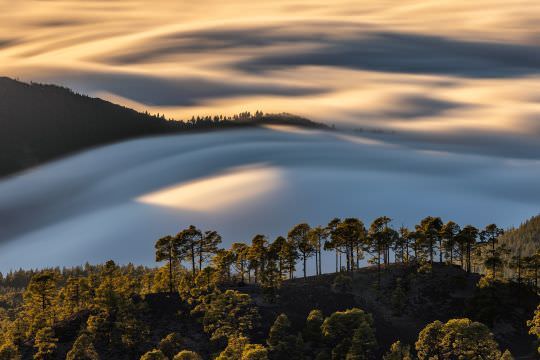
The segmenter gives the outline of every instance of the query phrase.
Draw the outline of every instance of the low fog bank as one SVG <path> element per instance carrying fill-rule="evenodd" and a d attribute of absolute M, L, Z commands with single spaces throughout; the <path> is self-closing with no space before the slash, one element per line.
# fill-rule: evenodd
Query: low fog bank
<path fill-rule="evenodd" d="M 313 225 L 324 224 L 333 217 L 358 216 L 367 223 L 383 214 L 394 218 L 394 226 L 413 225 L 425 215 L 435 215 L 464 224 L 469 223 L 479 226 L 492 222 L 505 226 L 515 225 L 540 211 L 540 195 L 537 181 L 540 177 L 540 162 L 536 160 L 501 158 L 412 148 L 349 134 L 284 128 L 261 128 L 199 134 L 158 137 L 125 142 L 92 150 L 27 172 L 0 182 L 0 272 L 20 267 L 66 266 L 112 259 L 121 263 L 154 264 L 154 241 L 163 235 L 175 233 L 192 223 L 204 229 L 216 229 L 223 235 L 225 246 L 237 241 L 249 241 L 257 233 L 267 234 L 270 240 L 287 232 L 294 223 L 306 221 Z M 334 266 L 330 258 L 326 264 L 329 271 Z"/>

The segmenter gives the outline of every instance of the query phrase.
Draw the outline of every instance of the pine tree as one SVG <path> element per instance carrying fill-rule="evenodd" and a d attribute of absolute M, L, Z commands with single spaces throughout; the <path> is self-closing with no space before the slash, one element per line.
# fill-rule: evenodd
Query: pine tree
<path fill-rule="evenodd" d="M 361 360 L 374 359 L 374 352 L 377 347 L 377 342 L 375 338 L 375 334 L 371 322 L 363 321 L 359 325 L 354 331 L 353 336 L 351 340 L 351 344 L 346 356 L 346 360 Z"/>
<path fill-rule="evenodd" d="M 527 325 L 529 328 L 529 334 L 534 335 L 536 336 L 540 343 L 540 306 L 539 304 L 537 308 L 535 311 L 533 319 L 527 321 Z M 537 350 L 540 355 L 540 345 Z"/>
<path fill-rule="evenodd" d="M 478 233 L 478 229 L 471 225 L 467 225 L 461 230 L 457 236 L 458 243 L 460 244 L 461 250 L 461 257 L 465 256 L 465 267 L 467 272 L 470 273 L 472 270 L 472 260 L 471 262 L 472 254 L 472 250 L 477 241 Z"/>
<path fill-rule="evenodd" d="M 329 235 L 327 228 L 318 226 L 311 229 L 309 235 L 310 240 L 314 249 L 315 255 L 315 259 L 316 263 L 315 266 L 316 270 L 316 274 L 318 275 L 322 274 L 322 254 L 323 246 Z M 285 240 L 284 238 L 281 239 Z"/>
<path fill-rule="evenodd" d="M 438 217 L 433 217 L 429 216 L 423 219 L 422 219 L 419 225 L 416 225 L 416 231 L 421 234 L 423 238 L 428 249 L 429 256 L 430 262 L 432 265 L 434 256 L 436 244 L 438 243 L 439 251 L 439 262 L 443 263 L 442 262 L 443 247 L 442 246 L 442 238 L 440 234 L 441 229 L 443 225 L 442 220 Z"/>
<path fill-rule="evenodd" d="M 424 360 L 436 358 L 467 359 L 491 359 L 495 360 L 500 359 L 501 353 L 495 340 L 490 332 L 488 327 L 483 324 L 465 318 L 463 319 L 451 319 L 447 323 L 443 324 L 439 321 L 428 324 L 419 334 L 418 340 L 415 344 L 419 360 Z"/>
<path fill-rule="evenodd" d="M 218 249 L 218 245 L 222 242 L 221 234 L 220 236 L 216 231 L 205 231 L 203 235 L 197 245 L 196 250 L 198 259 L 199 267 L 199 271 L 201 271 L 203 267 L 203 263 L 212 255 L 217 253 Z"/>
<path fill-rule="evenodd" d="M 408 345 L 404 345 L 399 341 L 392 343 L 390 350 L 383 356 L 383 360 L 413 360 L 413 357 L 410 350 L 410 346 Z"/>
<path fill-rule="evenodd" d="M 56 350 L 57 346 L 58 339 L 54 337 L 54 332 L 52 328 L 48 327 L 44 327 L 44 328 L 38 331 L 36 335 L 35 340 L 34 346 L 37 350 L 34 355 L 34 359 L 39 360 L 45 360 L 54 359 L 54 354 Z"/>
<path fill-rule="evenodd" d="M 193 351 L 187 350 L 183 350 L 179 352 L 171 359 L 174 360 L 202 360 L 201 356 L 195 352 Z"/>
<path fill-rule="evenodd" d="M 248 268 L 248 246 L 243 243 L 233 243 L 231 247 L 231 251 L 233 252 L 235 260 L 234 264 L 236 269 L 240 276 L 241 282 L 243 285 L 245 282 L 245 274 Z"/>
<path fill-rule="evenodd" d="M 168 357 L 171 358 L 181 350 L 184 346 L 184 342 L 181 335 L 177 333 L 171 333 L 164 337 L 159 343 L 159 350 Z"/>
<path fill-rule="evenodd" d="M 450 265 L 454 263 L 454 258 L 456 243 L 456 238 L 460 231 L 459 225 L 452 221 L 449 221 L 441 227 L 440 234 L 440 238 L 442 239 L 444 247 L 445 256 L 449 261 Z"/>
<path fill-rule="evenodd" d="M 26 294 L 30 301 L 37 305 L 41 310 L 44 313 L 51 304 L 56 294 L 56 277 L 54 273 L 49 271 L 45 271 L 36 274 L 33 276 L 27 288 Z"/>
<path fill-rule="evenodd" d="M 295 242 L 288 240 L 283 243 L 279 253 L 279 256 L 282 262 L 283 269 L 287 271 L 289 279 L 293 278 L 296 267 L 296 262 L 298 258 L 298 253 Z"/>
<path fill-rule="evenodd" d="M 92 342 L 91 336 L 87 332 L 82 332 L 75 341 L 70 351 L 67 353 L 66 360 L 99 360 L 99 356 Z"/>
<path fill-rule="evenodd" d="M 159 239 L 155 244 L 156 254 L 155 260 L 158 262 L 168 260 L 169 278 L 169 291 L 172 295 L 174 287 L 173 264 L 179 260 L 180 246 L 180 242 L 178 237 L 166 236 Z"/>
<path fill-rule="evenodd" d="M 8 341 L 9 342 L 6 342 L 0 346 L 0 360 L 20 360 L 21 358 L 18 347 L 12 343 Z"/>
<path fill-rule="evenodd" d="M 237 337 L 244 336 L 258 324 L 260 316 L 249 295 L 233 290 L 227 290 L 222 293 L 218 292 L 207 295 L 207 300 L 205 300 L 195 308 L 195 312 L 201 312 L 204 314 L 202 319 L 204 330 L 211 335 L 211 339 L 215 340 L 232 337 Z"/>
<path fill-rule="evenodd" d="M 241 360 L 242 355 L 245 347 L 249 344 L 249 340 L 245 337 L 242 336 L 238 337 L 229 337 L 227 342 L 227 346 L 219 355 L 215 360 Z"/>
<path fill-rule="evenodd" d="M 196 265 L 197 250 L 200 246 L 203 236 L 202 232 L 192 224 L 188 228 L 183 230 L 176 235 L 176 240 L 179 244 L 179 258 L 188 260 L 191 262 L 192 274 L 194 277 L 197 269 Z"/>
<path fill-rule="evenodd" d="M 332 359 L 341 360 L 346 359 L 347 354 L 351 352 L 350 356 L 371 356 L 372 349 L 376 344 L 374 335 L 373 320 L 371 315 L 358 308 L 354 308 L 349 310 L 336 312 L 325 319 L 321 328 L 325 340 L 331 348 Z M 357 337 L 354 341 L 354 348 L 350 349 L 353 344 L 353 337 Z"/>
<path fill-rule="evenodd" d="M 167 357 L 159 350 L 155 349 L 145 353 L 143 356 L 141 356 L 140 360 L 168 360 Z"/>
<path fill-rule="evenodd" d="M 314 254 L 314 248 L 309 238 L 310 227 L 307 223 L 303 223 L 295 226 L 289 231 L 288 236 L 289 241 L 295 244 L 295 246 L 298 251 L 303 262 L 303 274 L 304 280 L 307 276 L 307 259 Z"/>
<path fill-rule="evenodd" d="M 250 269 L 254 270 L 255 275 L 254 278 L 256 284 L 261 280 L 261 272 L 265 272 L 264 271 L 266 263 L 266 259 L 268 248 L 268 244 L 267 240 L 265 236 L 260 234 L 256 234 L 252 240 L 252 243 L 248 250 L 247 257 L 249 261 L 249 265 Z"/>
<path fill-rule="evenodd" d="M 324 319 L 322 311 L 317 309 L 313 309 L 308 315 L 305 326 L 302 333 L 304 342 L 310 342 L 314 344 L 318 344 L 322 338 L 322 334 L 321 327 L 324 321 Z"/>
<path fill-rule="evenodd" d="M 259 344 L 249 344 L 244 347 L 242 354 L 241 359 L 242 360 L 268 360 L 268 353 L 267 349 L 263 346 Z"/>
<path fill-rule="evenodd" d="M 285 314 L 280 314 L 276 319 L 269 332 L 267 342 L 269 349 L 269 357 L 276 360 L 283 359 L 298 359 L 301 355 L 301 349 L 297 349 L 297 336 L 294 335 L 292 329 L 291 324 L 288 318 Z"/>

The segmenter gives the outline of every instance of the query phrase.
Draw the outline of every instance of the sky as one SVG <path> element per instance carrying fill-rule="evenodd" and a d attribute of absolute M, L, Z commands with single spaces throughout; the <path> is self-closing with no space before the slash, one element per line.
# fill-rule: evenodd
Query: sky
<path fill-rule="evenodd" d="M 0 182 L 0 215 L 5 224 L 0 229 L 0 271 L 25 266 L 71 265 L 108 260 L 152 264 L 154 240 L 193 223 L 204 229 L 213 228 L 224 234 L 225 242 L 247 241 L 259 231 L 273 238 L 300 221 L 323 225 L 334 216 L 358 216 L 368 223 L 379 215 L 389 215 L 397 226 L 411 226 L 428 214 L 481 227 L 493 221 L 508 228 L 540 212 L 540 2 L 533 0 L 501 1 L 497 0 L 301 1 L 213 1 L 118 1 L 0 0 L 0 74 L 26 81 L 54 83 L 140 110 L 185 120 L 194 115 L 232 114 L 244 111 L 288 112 L 336 126 L 344 132 L 328 133 L 287 128 L 268 128 L 154 138 L 127 142 L 93 150 L 34 169 Z M 22 264 L 20 253 L 28 254 Z"/>
<path fill-rule="evenodd" d="M 27 81 L 51 82 L 69 86 L 77 91 L 169 117 L 187 119 L 194 115 L 231 114 L 242 111 L 289 112 L 343 127 L 396 131 L 400 140 L 445 143 L 459 150 L 470 149 L 485 153 L 538 158 L 540 130 L 540 2 L 533 0 L 501 1 L 497 0 L 457 1 L 420 0 L 376 1 L 244 1 L 140 1 L 134 0 L 100 1 L 24 0 L 15 2 L 0 0 L 0 72 Z M 500 145 L 485 148 L 486 142 Z"/>

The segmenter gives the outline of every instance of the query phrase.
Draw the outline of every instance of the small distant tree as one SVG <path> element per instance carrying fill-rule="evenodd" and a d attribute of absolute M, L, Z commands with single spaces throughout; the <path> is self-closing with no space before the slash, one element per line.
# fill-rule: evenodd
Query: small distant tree
<path fill-rule="evenodd" d="M 231 281 L 231 268 L 235 261 L 235 257 L 234 253 L 230 250 L 221 249 L 216 252 L 216 254 L 212 260 L 212 264 L 216 270 L 219 277 L 219 281 L 222 282 L 225 280 L 229 282 Z"/>
<path fill-rule="evenodd" d="M 166 356 L 169 358 L 173 358 L 175 354 L 179 353 L 184 347 L 184 342 L 182 337 L 179 333 L 173 332 L 164 337 L 159 343 L 158 349 Z"/>
<path fill-rule="evenodd" d="M 444 324 L 439 321 L 428 324 L 419 334 L 418 340 L 415 344 L 419 360 L 436 359 L 436 358 L 443 359 L 449 358 L 454 359 L 466 359 L 481 360 L 483 359 L 496 360 L 500 359 L 501 353 L 495 340 L 490 332 L 488 327 L 481 323 L 465 319 L 452 319 Z"/>
<path fill-rule="evenodd" d="M 308 315 L 305 326 L 302 333 L 303 339 L 306 342 L 311 342 L 316 344 L 320 342 L 322 338 L 322 332 L 321 327 L 324 321 L 324 319 L 322 311 L 317 309 L 313 309 Z"/>
<path fill-rule="evenodd" d="M 278 236 L 269 246 L 269 251 L 268 251 L 270 259 L 276 262 L 277 267 L 279 274 L 279 278 L 282 279 L 284 274 L 285 266 L 285 260 L 282 255 L 282 250 L 285 245 L 287 241 L 284 237 Z"/>
<path fill-rule="evenodd" d="M 70 351 L 67 353 L 66 360 L 99 360 L 99 356 L 92 342 L 91 336 L 86 332 L 82 332 L 75 341 Z"/>
<path fill-rule="evenodd" d="M 341 270 L 341 258 L 342 246 L 341 241 L 336 230 L 338 226 L 341 222 L 341 218 L 334 218 L 328 223 L 326 227 L 326 231 L 328 232 L 328 236 L 330 240 L 326 240 L 324 243 L 323 249 L 328 251 L 333 250 L 335 253 L 335 263 L 336 273 Z"/>
<path fill-rule="evenodd" d="M 26 291 L 26 297 L 40 308 L 44 313 L 51 304 L 56 294 L 57 287 L 56 284 L 56 277 L 54 273 L 49 271 L 45 271 L 36 274 L 32 277 Z"/>
<path fill-rule="evenodd" d="M 54 359 L 54 354 L 56 350 L 58 340 L 55 336 L 53 329 L 49 327 L 45 327 L 38 331 L 35 337 L 34 347 L 35 347 L 37 351 L 34 355 L 34 359 L 39 360 L 45 360 Z"/>
<path fill-rule="evenodd" d="M 351 345 L 347 353 L 346 358 L 348 360 L 361 360 L 374 359 L 375 357 L 374 352 L 377 347 L 377 343 L 374 330 L 371 323 L 366 322 L 362 322 L 359 327 L 354 330 L 354 334 L 351 340 Z"/>
<path fill-rule="evenodd" d="M 537 308 L 535 311 L 533 319 L 532 319 L 526 322 L 529 328 L 529 334 L 536 336 L 540 344 L 540 306 L 539 304 Z M 537 350 L 540 355 L 540 345 Z"/>
<path fill-rule="evenodd" d="M 337 360 L 346 359 L 348 354 L 356 360 L 359 356 L 364 356 L 368 359 L 372 357 L 373 346 L 376 346 L 373 324 L 373 320 L 371 315 L 358 308 L 354 308 L 349 310 L 335 312 L 329 317 L 325 319 L 321 328 L 323 336 L 332 349 L 332 358 Z"/>
<path fill-rule="evenodd" d="M 167 357 L 159 350 L 155 349 L 145 353 L 145 354 L 141 356 L 140 360 L 167 360 Z"/>
<path fill-rule="evenodd" d="M 246 348 L 250 345 L 247 337 L 242 336 L 236 337 L 238 336 L 234 336 L 229 338 L 227 342 L 227 346 L 218 356 L 215 360 L 242 360 L 242 356 Z"/>
<path fill-rule="evenodd" d="M 456 239 L 461 229 L 460 229 L 459 225 L 452 221 L 449 221 L 441 227 L 440 234 L 441 240 L 442 238 L 445 255 L 451 265 L 454 263 L 454 258 L 456 243 Z"/>
<path fill-rule="evenodd" d="M 203 313 L 203 325 L 205 332 L 210 334 L 212 340 L 234 337 L 239 337 L 244 336 L 258 324 L 260 316 L 249 295 L 233 290 L 227 290 L 222 293 L 216 290 L 216 292 L 208 295 L 193 311 Z"/>
<path fill-rule="evenodd" d="M 259 344 L 249 344 L 244 347 L 244 349 L 242 353 L 241 360 L 268 360 L 268 353 L 267 349 L 263 346 Z"/>
<path fill-rule="evenodd" d="M 247 245 L 243 243 L 233 243 L 231 247 L 231 251 L 233 252 L 235 261 L 234 264 L 236 270 L 240 276 L 242 285 L 245 282 L 245 275 L 248 269 L 248 251 L 249 249 Z"/>
<path fill-rule="evenodd" d="M 472 254 L 472 249 L 476 243 L 478 235 L 478 229 L 471 225 L 467 225 L 461 230 L 457 236 L 458 243 L 460 244 L 462 260 L 464 255 L 466 260 L 465 267 L 467 272 L 470 273 L 472 269 L 472 264 L 471 260 Z"/>
<path fill-rule="evenodd" d="M 303 274 L 304 280 L 307 276 L 307 259 L 314 254 L 314 249 L 313 245 L 310 240 L 310 226 L 306 223 L 302 223 L 295 226 L 289 231 L 288 235 L 288 239 L 294 243 L 296 248 L 298 251 L 303 262 Z"/>
<path fill-rule="evenodd" d="M 213 255 L 217 253 L 219 244 L 221 244 L 222 240 L 221 235 L 214 231 L 205 231 L 199 242 L 198 242 L 196 250 L 197 254 L 199 267 L 199 271 L 201 271 L 203 267 L 203 263 Z"/>
<path fill-rule="evenodd" d="M 296 245 L 293 241 L 289 239 L 283 243 L 279 253 L 279 256 L 282 262 L 283 269 L 287 271 L 289 279 L 292 279 L 296 268 L 296 262 L 299 256 L 297 250 Z"/>
<path fill-rule="evenodd" d="M 442 262 L 443 247 L 442 246 L 442 238 L 440 234 L 441 229 L 443 224 L 440 218 L 436 217 L 429 216 L 421 220 L 420 224 L 416 226 L 416 232 L 421 233 L 424 240 L 428 249 L 430 263 L 433 263 L 433 259 L 436 246 L 438 242 L 439 248 L 439 262 L 443 263 Z"/>
<path fill-rule="evenodd" d="M 198 353 L 188 350 L 183 350 L 179 352 L 171 359 L 174 360 L 202 360 L 202 358 Z"/>
<path fill-rule="evenodd" d="M 354 268 L 359 266 L 360 258 L 363 256 L 361 248 L 365 241 L 366 235 L 366 231 L 363 222 L 356 218 L 347 218 L 337 224 L 332 234 L 333 238 L 342 248 L 346 256 L 346 267 L 347 271 L 352 271 Z"/>
<path fill-rule="evenodd" d="M 352 290 L 352 278 L 343 274 L 338 274 L 334 279 L 333 283 L 332 284 L 332 289 L 334 292 L 343 293 L 350 293 Z"/>
<path fill-rule="evenodd" d="M 197 267 L 196 266 L 197 250 L 200 246 L 203 236 L 202 232 L 192 224 L 188 228 L 183 230 L 176 235 L 176 240 L 179 245 L 179 253 L 181 259 L 188 259 L 191 263 L 192 273 L 194 277 L 196 272 Z"/>
<path fill-rule="evenodd" d="M 21 358 L 18 347 L 11 342 L 7 341 L 9 342 L 6 342 L 0 346 L 0 360 L 20 360 Z"/>
<path fill-rule="evenodd" d="M 372 254 L 377 263 L 377 282 L 380 288 L 381 264 L 381 259 L 388 259 L 389 248 L 393 240 L 397 239 L 399 237 L 398 233 L 389 226 L 391 219 L 385 216 L 376 219 L 371 223 L 365 243 L 366 250 Z"/>
<path fill-rule="evenodd" d="M 169 277 L 169 291 L 172 295 L 174 286 L 173 266 L 174 262 L 179 261 L 180 247 L 180 242 L 178 237 L 166 236 L 159 239 L 155 244 L 156 254 L 155 258 L 157 262 L 164 261 L 168 261 Z"/>
<path fill-rule="evenodd" d="M 395 288 L 392 293 L 391 299 L 392 307 L 394 315 L 401 316 L 404 310 L 405 310 L 406 304 L 406 294 L 403 288 L 401 278 L 396 279 L 396 284 Z"/>
<path fill-rule="evenodd" d="M 260 281 L 261 272 L 264 272 L 266 263 L 266 259 L 268 248 L 268 242 L 265 236 L 261 234 L 256 234 L 252 240 L 252 243 L 248 250 L 247 257 L 249 261 L 249 267 L 254 270 L 254 278 L 256 284 Z"/>
<path fill-rule="evenodd" d="M 293 333 L 289 318 L 284 314 L 280 314 L 276 319 L 269 332 L 267 342 L 269 349 L 269 354 L 271 359 L 297 359 L 301 353 L 301 349 L 296 348 L 297 342 L 297 338 Z"/>
<path fill-rule="evenodd" d="M 59 297 L 64 311 L 69 315 L 74 314 L 86 306 L 88 306 L 91 300 L 91 290 L 87 278 L 78 276 L 71 276 L 67 279 L 66 283 L 60 293 Z"/>
<path fill-rule="evenodd" d="M 484 227 L 486 228 L 479 233 L 480 242 L 488 246 L 485 257 L 484 264 L 490 270 L 493 277 L 496 279 L 497 269 L 503 267 L 502 253 L 506 251 L 503 250 L 505 249 L 497 248 L 498 239 L 504 232 L 502 228 L 498 228 L 496 224 L 491 224 Z"/>
<path fill-rule="evenodd" d="M 411 354 L 410 347 L 409 345 L 404 345 L 399 341 L 397 341 L 392 344 L 389 351 L 383 356 L 383 360 L 413 360 L 413 355 Z"/>
<path fill-rule="evenodd" d="M 329 235 L 328 229 L 322 226 L 318 226 L 311 229 L 309 235 L 310 240 L 314 249 L 315 257 L 315 262 L 316 274 L 318 275 L 322 274 L 322 251 L 325 242 Z"/>

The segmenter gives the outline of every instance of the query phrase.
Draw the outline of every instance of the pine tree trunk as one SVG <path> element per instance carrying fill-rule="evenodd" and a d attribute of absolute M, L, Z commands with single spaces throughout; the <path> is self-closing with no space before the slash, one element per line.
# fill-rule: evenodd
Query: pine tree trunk
<path fill-rule="evenodd" d="M 172 264 L 172 250 L 170 250 L 169 255 L 169 282 L 170 294 L 174 293 L 173 292 L 173 282 L 172 277 L 173 279 Z"/>
<path fill-rule="evenodd" d="M 315 265 L 316 275 L 320 275 L 318 273 L 318 254 L 316 250 L 315 253 Z"/>
<path fill-rule="evenodd" d="M 303 257 L 303 276 L 305 280 L 307 276 L 306 275 L 306 255 L 304 252 Z"/>
<path fill-rule="evenodd" d="M 193 243 L 191 246 L 191 251 L 192 269 L 192 273 L 194 277 L 196 272 L 195 258 L 196 254 L 195 253 L 195 249 Z"/>

